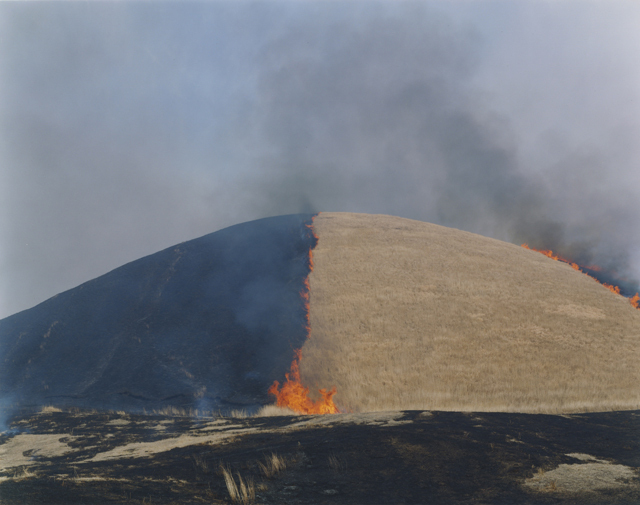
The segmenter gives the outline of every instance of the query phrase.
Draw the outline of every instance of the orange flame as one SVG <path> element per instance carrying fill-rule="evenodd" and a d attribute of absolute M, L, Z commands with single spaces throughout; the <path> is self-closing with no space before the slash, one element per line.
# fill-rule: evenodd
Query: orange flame
<path fill-rule="evenodd" d="M 331 414 L 339 412 L 332 399 L 338 390 L 334 387 L 328 391 L 324 389 L 318 390 L 323 398 L 314 403 L 309 397 L 309 388 L 302 385 L 299 368 L 302 352 L 301 348 L 294 351 L 295 356 L 289 373 L 285 374 L 286 379 L 281 388 L 279 382 L 275 381 L 267 392 L 275 397 L 277 406 L 288 408 L 300 414 Z M 310 335 L 310 292 L 309 277 L 307 276 L 303 282 L 303 288 L 300 293 L 305 310 L 307 339 Z M 309 251 L 309 271 L 313 271 L 314 265 L 312 247 Z M 317 242 L 318 238 L 313 227 L 314 215 L 311 224 L 306 225 Z"/>
<path fill-rule="evenodd" d="M 612 292 L 616 294 L 621 294 L 620 292 L 620 288 L 617 286 L 611 285 L 603 282 L 602 285 L 607 288 Z"/>
<path fill-rule="evenodd" d="M 601 271 L 600 267 L 593 265 L 583 267 L 560 256 L 555 254 L 550 250 L 539 250 L 529 247 L 526 243 L 521 245 L 523 248 L 541 253 L 554 260 L 570 264 L 572 268 L 583 273 L 601 284 L 615 294 L 621 295 L 620 288 L 616 286 L 602 282 L 582 270 L 584 268 L 594 271 Z M 630 299 L 630 302 L 633 307 L 640 309 L 640 294 L 636 293 L 636 295 Z"/>
<path fill-rule="evenodd" d="M 282 407 L 286 407 L 298 413 L 305 414 L 331 414 L 339 412 L 332 399 L 337 390 L 334 386 L 330 391 L 323 389 L 318 390 L 323 398 L 314 403 L 308 396 L 309 388 L 303 386 L 301 382 L 299 367 L 299 362 L 301 358 L 301 350 L 296 350 L 294 360 L 291 365 L 291 369 L 290 373 L 285 374 L 286 380 L 279 389 L 279 381 L 274 381 L 273 385 L 269 388 L 268 393 L 275 396 L 277 406 Z"/>
<path fill-rule="evenodd" d="M 530 247 L 526 244 L 522 244 L 523 248 L 535 251 L 540 253 L 556 261 L 560 261 L 569 264 L 573 268 L 578 271 L 582 271 L 579 265 L 571 261 L 553 253 L 551 250 L 538 250 Z"/>

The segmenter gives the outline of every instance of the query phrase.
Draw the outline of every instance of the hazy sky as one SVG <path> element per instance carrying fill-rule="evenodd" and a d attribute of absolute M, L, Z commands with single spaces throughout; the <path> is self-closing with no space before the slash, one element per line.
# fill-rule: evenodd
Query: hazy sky
<path fill-rule="evenodd" d="M 234 1 L 222 2 L 0 2 L 0 318 L 15 313 L 132 260 L 229 225 L 271 215 L 311 211 L 351 211 L 392 214 L 447 225 L 514 242 L 554 248 L 578 260 L 617 269 L 619 275 L 640 279 L 640 1 L 466 1 L 434 2 Z"/>

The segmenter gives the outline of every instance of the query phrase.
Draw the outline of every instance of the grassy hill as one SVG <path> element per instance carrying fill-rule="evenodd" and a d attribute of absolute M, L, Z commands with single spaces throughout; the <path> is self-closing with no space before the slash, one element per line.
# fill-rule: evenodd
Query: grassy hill
<path fill-rule="evenodd" d="M 336 403 L 343 411 L 428 410 L 558 413 L 640 409 L 640 311 L 590 277 L 534 251 L 462 231 L 398 217 L 344 213 L 320 213 L 314 220 L 315 238 L 307 227 L 312 215 L 279 216 L 240 224 L 141 258 L 0 322 L 0 399 L 3 407 L 54 405 L 139 412 L 171 406 L 212 411 L 255 410 L 273 400 L 267 392 L 274 380 L 282 381 L 296 350 L 302 346 L 301 379 L 312 391 L 337 386 Z M 308 281 L 310 298 L 309 321 L 311 331 L 308 339 L 304 295 Z M 309 249 L 315 266 L 309 274 Z"/>
<path fill-rule="evenodd" d="M 638 437 L 640 393 L 640 313 L 626 300 L 570 266 L 517 246 L 457 230 L 396 217 L 323 212 L 314 219 L 315 239 L 306 226 L 312 216 L 284 216 L 238 225 L 146 257 L 0 322 L 0 412 L 10 401 L 25 408 L 0 423 L 0 500 L 2 504 L 45 503 L 387 504 L 398 503 L 632 505 L 640 502 Z M 336 404 L 351 413 L 322 416 L 296 416 L 267 405 L 257 416 L 194 416 L 177 407 L 194 408 L 206 399 L 216 410 L 259 406 L 269 401 L 267 389 L 274 379 L 281 380 L 300 345 L 302 382 L 315 389 L 337 385 Z M 31 410 L 35 405 L 60 401 L 76 408 Z M 309 338 L 303 303 L 309 282 Z M 141 415 L 143 406 L 162 407 L 160 413 Z M 307 279 L 311 247 L 314 267 Z"/>
<path fill-rule="evenodd" d="M 627 299 L 615 294 L 592 279 L 564 264 L 522 247 L 462 231 L 398 217 L 345 213 L 320 213 L 313 224 L 319 240 L 313 252 L 314 269 L 310 276 L 310 311 L 311 335 L 304 345 L 300 367 L 303 382 L 313 388 L 337 386 L 336 404 L 353 412 L 408 409 L 550 413 L 636 409 L 640 407 L 640 311 L 633 308 Z"/>

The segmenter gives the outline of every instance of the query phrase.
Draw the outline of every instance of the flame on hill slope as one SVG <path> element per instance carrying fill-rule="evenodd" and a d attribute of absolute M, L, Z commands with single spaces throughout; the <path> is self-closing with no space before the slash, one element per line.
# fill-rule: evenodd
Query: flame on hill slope
<path fill-rule="evenodd" d="M 320 389 L 321 399 L 315 402 L 309 398 L 309 388 L 302 385 L 299 368 L 302 352 L 301 348 L 294 351 L 294 359 L 291 365 L 290 372 L 284 375 L 286 379 L 281 388 L 278 380 L 274 382 L 267 392 L 276 397 L 276 406 L 285 407 L 301 414 L 330 414 L 339 412 L 332 399 L 338 390 L 334 387 L 330 390 Z M 310 294 L 309 275 L 304 280 L 302 289 L 300 293 L 305 311 L 305 327 L 308 339 L 310 334 Z M 311 247 L 308 254 L 309 272 L 313 271 L 313 253 Z M 306 225 L 310 232 L 317 241 L 318 238 L 313 228 L 313 222 L 314 216 L 311 224 Z"/>
<path fill-rule="evenodd" d="M 280 389 L 278 381 L 274 381 L 273 385 L 269 388 L 268 393 L 275 396 L 277 406 L 282 407 L 286 407 L 298 413 L 305 414 L 330 414 L 339 412 L 332 399 L 337 391 L 335 387 L 328 391 L 325 389 L 318 390 L 323 397 L 315 403 L 308 397 L 309 389 L 302 385 L 299 369 L 299 363 L 301 356 L 301 349 L 295 351 L 295 357 L 292 363 L 290 372 L 285 375 L 286 379 Z"/>
<path fill-rule="evenodd" d="M 585 268 L 594 271 L 600 271 L 601 269 L 596 266 L 586 266 L 582 267 L 574 262 L 555 254 L 550 250 L 540 250 L 530 247 L 526 243 L 521 245 L 523 248 L 541 253 L 553 260 L 563 262 L 569 264 L 574 269 L 581 272 L 598 282 L 615 294 L 621 295 L 620 288 L 617 286 L 602 282 L 585 272 L 582 268 Z M 640 294 L 636 293 L 630 300 L 631 305 L 640 310 Z"/>

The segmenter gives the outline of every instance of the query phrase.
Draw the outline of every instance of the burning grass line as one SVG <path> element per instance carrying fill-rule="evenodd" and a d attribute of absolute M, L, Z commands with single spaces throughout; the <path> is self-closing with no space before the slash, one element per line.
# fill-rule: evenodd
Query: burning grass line
<path fill-rule="evenodd" d="M 314 403 L 309 397 L 309 388 L 302 385 L 299 368 L 302 352 L 301 348 L 294 351 L 294 356 L 289 373 L 285 374 L 286 379 L 281 388 L 279 382 L 275 381 L 267 392 L 276 398 L 276 405 L 283 408 L 287 408 L 301 414 L 331 414 L 339 412 L 332 399 L 338 390 L 334 387 L 330 390 L 320 389 L 321 399 Z M 310 322 L 310 292 L 309 275 L 303 280 L 303 288 L 300 293 L 305 311 L 305 327 L 308 340 L 311 331 Z M 314 266 L 313 257 L 313 247 L 310 247 L 308 256 L 309 268 L 309 274 L 313 271 Z M 313 227 L 314 215 L 311 224 L 304 225 L 309 229 L 317 245 L 318 238 Z"/>
<path fill-rule="evenodd" d="M 583 270 L 583 268 L 594 271 L 601 271 L 600 267 L 594 265 L 588 266 L 582 266 L 575 263 L 554 253 L 550 250 L 539 250 L 528 246 L 525 242 L 521 247 L 543 254 L 551 259 L 569 264 L 573 269 L 586 275 L 605 287 L 615 294 L 622 295 L 619 287 L 614 285 L 599 281 L 599 280 Z M 629 299 L 632 306 L 637 309 L 640 309 L 640 294 L 636 293 L 633 297 Z"/>

